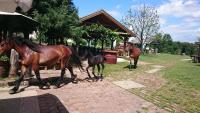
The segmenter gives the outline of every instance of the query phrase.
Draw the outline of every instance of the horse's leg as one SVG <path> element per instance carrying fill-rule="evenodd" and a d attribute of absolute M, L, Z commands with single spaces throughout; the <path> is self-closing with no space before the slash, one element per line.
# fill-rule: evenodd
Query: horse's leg
<path fill-rule="evenodd" d="M 98 71 L 98 75 L 100 75 L 100 64 L 97 64 Z"/>
<path fill-rule="evenodd" d="M 55 85 L 56 87 L 54 88 L 59 88 L 62 81 L 63 81 L 63 76 L 64 78 L 66 64 L 68 64 L 68 59 L 70 58 L 66 59 L 62 58 L 64 59 L 61 59 L 61 75 L 56 84 Z"/>
<path fill-rule="evenodd" d="M 86 69 L 87 73 L 89 77 L 90 79 L 91 77 L 88 69 L 90 68 L 89 64 Z"/>
<path fill-rule="evenodd" d="M 92 68 L 92 74 L 93 74 L 96 79 L 97 77 L 95 74 L 95 64 Z"/>
<path fill-rule="evenodd" d="M 78 76 L 73 73 L 73 69 L 72 66 L 69 66 L 67 67 L 71 75 L 71 78 L 73 82 L 77 77 Z"/>
<path fill-rule="evenodd" d="M 21 75 L 20 75 L 18 80 L 15 81 L 15 85 L 14 88 L 9 91 L 10 95 L 11 94 L 17 93 L 16 92 L 19 88 L 20 84 L 24 77 L 26 73 L 27 69 L 27 67 L 23 65 L 22 64 L 21 71 Z"/>
<path fill-rule="evenodd" d="M 61 68 L 61 75 L 57 81 L 54 88 L 59 88 L 61 83 L 62 83 L 65 72 L 65 68 Z"/>
<path fill-rule="evenodd" d="M 102 79 L 103 77 L 103 72 L 105 67 L 104 63 L 101 63 L 102 68 L 101 77 Z"/>
<path fill-rule="evenodd" d="M 130 57 L 129 69 L 130 71 L 132 68 L 132 59 Z"/>
<path fill-rule="evenodd" d="M 35 73 L 36 77 L 39 82 L 39 88 L 42 89 L 44 87 L 42 86 L 46 86 L 50 87 L 47 83 L 42 81 L 40 75 L 39 69 L 39 65 L 33 65 L 32 67 Z"/>
<path fill-rule="evenodd" d="M 134 61 L 134 69 L 138 68 L 137 67 L 137 63 L 139 58 L 135 58 Z"/>

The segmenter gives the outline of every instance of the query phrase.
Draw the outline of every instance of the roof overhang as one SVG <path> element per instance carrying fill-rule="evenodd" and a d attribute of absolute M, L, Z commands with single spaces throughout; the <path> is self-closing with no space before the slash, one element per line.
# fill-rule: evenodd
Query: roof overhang
<path fill-rule="evenodd" d="M 100 24 L 107 28 L 108 28 L 116 32 L 118 32 L 119 35 L 128 37 L 135 36 L 135 35 L 132 31 L 127 28 L 122 24 L 118 21 L 105 11 L 103 10 L 98 11 L 96 12 L 81 18 L 81 22 L 86 25 L 96 24 Z"/>
<path fill-rule="evenodd" d="M 0 29 L 5 29 L 11 31 L 19 32 L 26 31 L 32 31 L 36 30 L 36 28 L 39 24 L 38 22 L 27 16 L 23 15 L 19 13 L 13 12 L 15 13 L 3 12 L 0 11 Z"/>

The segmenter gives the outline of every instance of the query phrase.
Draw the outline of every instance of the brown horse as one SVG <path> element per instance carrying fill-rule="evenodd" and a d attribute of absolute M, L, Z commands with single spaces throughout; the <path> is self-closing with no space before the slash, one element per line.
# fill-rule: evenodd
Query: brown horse
<path fill-rule="evenodd" d="M 129 58 L 130 62 L 129 69 L 131 69 L 132 67 L 132 60 L 134 60 L 134 64 L 133 68 L 135 69 L 137 68 L 137 65 L 139 57 L 141 53 L 141 50 L 138 48 L 132 43 L 128 42 L 126 47 L 126 51 L 130 52 L 129 53 Z"/>
<path fill-rule="evenodd" d="M 72 79 L 74 80 L 76 77 L 77 76 L 73 74 L 72 64 L 69 62 L 72 62 L 77 66 L 82 69 L 83 69 L 79 58 L 75 52 L 70 48 L 66 46 L 62 45 L 53 45 L 47 46 L 39 45 L 30 41 L 30 40 L 25 39 L 23 38 L 17 37 L 15 38 L 11 38 L 5 41 L 2 41 L 0 44 L 0 54 L 1 54 L 11 49 L 15 49 L 19 54 L 19 55 L 21 58 L 21 75 L 20 75 L 18 80 L 16 80 L 14 88 L 9 91 L 10 94 L 14 94 L 19 89 L 20 83 L 23 80 L 25 73 L 26 75 L 27 69 L 30 65 L 35 73 L 36 77 L 39 81 L 40 83 L 39 87 L 41 88 L 45 85 L 47 85 L 47 83 L 43 82 L 40 77 L 39 68 L 39 66 L 51 66 L 57 63 L 58 62 L 60 62 L 61 72 L 61 76 L 57 82 L 55 87 L 59 87 L 65 73 L 65 68 L 68 68 L 69 72 L 70 71 Z"/>

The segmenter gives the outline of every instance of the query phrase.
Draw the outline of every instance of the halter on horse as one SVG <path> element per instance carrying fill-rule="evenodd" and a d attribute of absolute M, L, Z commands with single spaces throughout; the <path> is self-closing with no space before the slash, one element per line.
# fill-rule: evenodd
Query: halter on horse
<path fill-rule="evenodd" d="M 137 68 L 137 64 L 139 57 L 141 53 L 141 50 L 139 48 L 135 47 L 136 46 L 132 43 L 128 42 L 128 45 L 126 47 L 126 51 L 130 52 L 129 53 L 129 58 L 130 62 L 129 69 L 131 69 L 132 67 L 132 59 L 134 59 L 134 64 L 133 68 L 135 68 L 136 69 Z"/>
<path fill-rule="evenodd" d="M 70 48 L 66 46 L 62 45 L 57 45 L 45 46 L 34 43 L 29 40 L 17 37 L 18 38 L 10 38 L 9 40 L 3 41 L 0 44 L 0 54 L 1 54 L 11 49 L 15 49 L 19 54 L 21 58 L 21 74 L 18 80 L 16 80 L 14 88 L 9 91 L 10 94 L 14 94 L 19 89 L 20 83 L 23 79 L 23 78 L 26 73 L 29 66 L 31 66 L 33 70 L 35 73 L 37 79 L 39 80 L 40 84 L 40 88 L 44 87 L 42 86 L 47 84 L 41 80 L 39 70 L 39 66 L 50 66 L 55 64 L 59 61 L 60 61 L 61 69 L 61 76 L 57 82 L 56 85 L 58 88 L 60 85 L 62 80 L 65 73 L 65 68 L 68 68 L 69 72 L 70 71 L 72 79 L 74 80 L 76 77 L 77 76 L 73 74 L 72 64 L 69 64 L 72 62 L 78 67 L 82 69 L 83 69 L 79 58 L 75 52 Z"/>

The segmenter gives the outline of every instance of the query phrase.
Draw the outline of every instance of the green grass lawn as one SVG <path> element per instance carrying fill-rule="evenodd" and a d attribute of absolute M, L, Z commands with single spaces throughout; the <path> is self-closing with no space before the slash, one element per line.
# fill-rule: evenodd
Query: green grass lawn
<path fill-rule="evenodd" d="M 145 65 L 139 66 L 136 70 L 130 71 L 126 68 L 122 68 L 128 65 L 128 63 L 122 63 L 115 65 L 107 65 L 105 72 L 105 75 L 108 76 L 114 80 L 128 79 L 137 80 L 138 77 L 148 76 L 149 75 L 144 72 L 147 70 L 151 69 L 151 65 L 160 65 L 165 66 L 165 68 L 159 72 L 156 73 L 150 76 L 161 76 L 166 81 L 161 87 L 157 89 L 147 85 L 147 89 L 134 89 L 129 91 L 140 96 L 154 103 L 155 104 L 172 112 L 183 112 L 200 113 L 200 64 L 196 64 L 191 62 L 192 61 L 181 61 L 181 59 L 185 59 L 190 57 L 184 56 L 165 54 L 160 54 L 156 55 L 143 55 L 140 57 L 140 61 L 143 61 L 151 63 L 153 63 L 149 65 Z M 143 93 L 141 92 L 145 92 L 145 96 Z M 155 89 L 153 90 L 148 90 L 150 89 Z"/>

